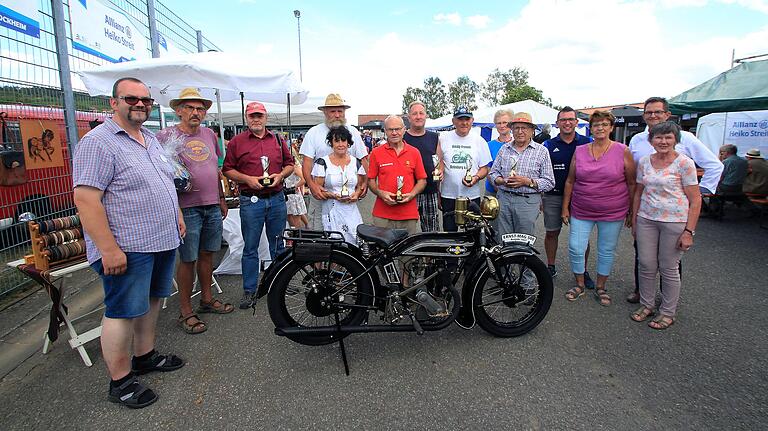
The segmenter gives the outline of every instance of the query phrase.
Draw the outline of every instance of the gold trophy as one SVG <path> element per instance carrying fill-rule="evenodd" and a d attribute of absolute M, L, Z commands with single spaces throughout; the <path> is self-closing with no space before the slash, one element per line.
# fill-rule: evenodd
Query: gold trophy
<path fill-rule="evenodd" d="M 438 155 L 432 155 L 432 159 L 434 167 L 433 174 L 433 181 L 437 182 L 438 181 L 440 180 L 440 175 L 438 167 L 439 163 L 439 159 Z"/>
<path fill-rule="evenodd" d="M 397 183 L 397 189 L 396 196 L 395 200 L 400 203 L 403 199 L 402 189 L 404 184 L 404 177 L 402 176 L 398 176 L 396 177 Z"/>
<path fill-rule="evenodd" d="M 262 185 L 266 187 L 272 185 L 272 179 L 269 177 L 268 170 L 270 163 L 268 156 L 261 156 L 261 164 L 263 168 L 263 177 L 259 181 Z"/>
<path fill-rule="evenodd" d="M 343 183 L 340 192 L 340 196 L 343 198 L 347 198 L 350 196 L 350 192 L 348 188 L 348 183 L 349 179 L 347 178 L 346 173 L 343 173 Z"/>
<path fill-rule="evenodd" d="M 468 184 L 472 182 L 473 175 L 471 174 L 472 162 L 472 158 L 468 156 L 466 160 L 466 171 L 465 175 L 464 180 Z"/>

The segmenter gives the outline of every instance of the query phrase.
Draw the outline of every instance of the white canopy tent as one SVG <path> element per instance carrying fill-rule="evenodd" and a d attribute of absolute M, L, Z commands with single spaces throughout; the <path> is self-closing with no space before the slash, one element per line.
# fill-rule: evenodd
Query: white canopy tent
<path fill-rule="evenodd" d="M 290 124 L 296 126 L 312 126 L 320 123 L 324 121 L 324 114 L 317 107 L 324 104 L 324 97 L 308 97 L 304 103 L 297 105 L 292 105 L 290 111 Z M 287 109 L 285 104 L 264 103 L 268 113 L 268 127 L 280 127 L 288 125 Z M 239 101 L 221 103 L 221 117 L 224 125 L 229 125 L 242 124 L 241 102 Z M 246 99 L 245 104 L 254 100 Z"/>
<path fill-rule="evenodd" d="M 751 111 L 716 113 L 708 114 L 698 119 L 696 135 L 714 154 L 718 154 L 719 148 L 725 144 L 737 145 L 738 155 L 743 156 L 750 148 L 758 148 L 763 155 L 768 154 L 768 109 L 759 111 Z"/>
<path fill-rule="evenodd" d="M 168 102 L 177 96 L 182 89 L 188 87 L 197 87 L 203 96 L 217 101 L 218 111 L 222 113 L 221 102 L 246 100 L 276 103 L 286 105 L 296 105 L 306 102 L 308 93 L 290 71 L 282 71 L 265 68 L 263 62 L 252 61 L 249 56 L 218 52 L 198 53 L 177 55 L 105 65 L 77 72 L 91 95 L 111 95 L 114 82 L 122 77 L 134 77 L 145 83 L 149 88 L 152 95 L 161 105 L 168 106 Z M 219 123 L 223 119 L 219 116 Z"/>

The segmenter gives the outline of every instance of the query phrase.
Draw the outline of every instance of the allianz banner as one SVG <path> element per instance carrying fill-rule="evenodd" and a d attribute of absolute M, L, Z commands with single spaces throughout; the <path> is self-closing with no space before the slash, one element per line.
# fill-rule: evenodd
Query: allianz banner
<path fill-rule="evenodd" d="M 40 25 L 38 19 L 38 2 L 30 0 L 0 0 L 0 25 L 33 37 L 39 38 L 40 32 Z"/>
<path fill-rule="evenodd" d="M 135 20 L 118 10 L 108 6 L 97 0 L 70 0 L 70 8 L 73 39 L 73 48 L 96 56 L 114 63 L 152 57 L 148 48 L 147 37 L 134 25 Z"/>

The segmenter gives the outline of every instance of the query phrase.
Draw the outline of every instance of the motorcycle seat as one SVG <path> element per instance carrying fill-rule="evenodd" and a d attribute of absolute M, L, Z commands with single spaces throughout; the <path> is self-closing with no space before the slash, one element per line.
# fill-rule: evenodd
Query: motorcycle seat
<path fill-rule="evenodd" d="M 357 235 L 361 240 L 372 242 L 382 247 L 388 247 L 394 243 L 408 236 L 408 232 L 403 229 L 391 229 L 362 224 L 357 227 Z"/>

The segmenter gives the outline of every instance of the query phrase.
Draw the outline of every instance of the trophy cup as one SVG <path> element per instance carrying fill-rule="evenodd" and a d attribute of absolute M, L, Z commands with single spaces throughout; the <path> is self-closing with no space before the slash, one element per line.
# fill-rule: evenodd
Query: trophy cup
<path fill-rule="evenodd" d="M 440 175 L 438 167 L 439 163 L 439 159 L 438 155 L 432 155 L 432 159 L 434 167 L 433 174 L 433 181 L 437 182 L 438 181 L 440 180 Z"/>
<path fill-rule="evenodd" d="M 397 182 L 397 186 L 396 199 L 397 202 L 402 202 L 403 198 L 402 190 L 404 182 L 404 177 L 402 176 L 397 176 L 396 178 Z"/>
<path fill-rule="evenodd" d="M 471 174 L 472 162 L 472 158 L 468 156 L 466 160 L 466 172 L 464 177 L 464 181 L 468 184 L 472 182 L 473 175 Z"/>
<path fill-rule="evenodd" d="M 350 196 L 350 192 L 348 188 L 348 181 L 349 181 L 346 175 L 346 173 L 343 173 L 343 183 L 340 192 L 340 196 L 343 198 L 347 198 Z"/>
<path fill-rule="evenodd" d="M 509 176 L 512 177 L 514 177 L 516 174 L 516 170 L 515 170 L 517 163 L 517 159 L 513 160 L 513 161 Z"/>
<path fill-rule="evenodd" d="M 262 185 L 266 187 L 272 185 L 272 179 L 269 177 L 268 170 L 270 163 L 268 156 L 261 156 L 261 164 L 263 168 L 263 177 L 259 181 Z"/>

